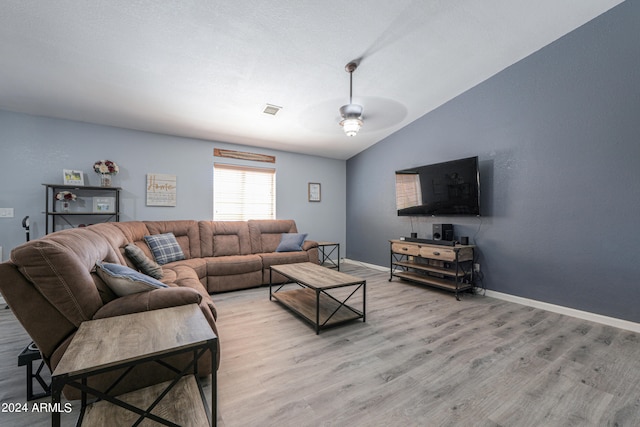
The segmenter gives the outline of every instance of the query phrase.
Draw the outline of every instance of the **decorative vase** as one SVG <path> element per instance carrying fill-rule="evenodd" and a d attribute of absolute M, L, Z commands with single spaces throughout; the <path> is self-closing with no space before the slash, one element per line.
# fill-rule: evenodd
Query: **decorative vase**
<path fill-rule="evenodd" d="M 112 179 L 111 174 L 106 173 L 102 173 L 101 176 L 101 186 L 104 187 L 111 187 L 112 183 Z"/>
<path fill-rule="evenodd" d="M 66 201 L 63 201 L 62 204 L 62 210 L 64 213 L 68 213 L 70 210 L 70 202 Z"/>

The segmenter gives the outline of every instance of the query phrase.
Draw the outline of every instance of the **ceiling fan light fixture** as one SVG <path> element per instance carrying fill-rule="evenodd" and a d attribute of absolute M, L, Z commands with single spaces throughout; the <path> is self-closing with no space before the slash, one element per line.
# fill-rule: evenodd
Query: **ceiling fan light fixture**
<path fill-rule="evenodd" d="M 363 119 L 362 117 L 363 107 L 357 104 L 352 104 L 352 90 L 353 86 L 352 81 L 353 72 L 357 67 L 357 62 L 350 62 L 345 66 L 345 70 L 350 74 L 350 89 L 349 104 L 343 105 L 340 109 L 340 114 L 342 119 L 339 123 L 343 128 L 346 135 L 351 137 L 356 135 L 363 125 Z"/>
<path fill-rule="evenodd" d="M 341 120 L 340 125 L 343 126 L 344 131 L 347 136 L 351 137 L 355 136 L 363 125 L 363 120 L 355 118 Z"/>
<path fill-rule="evenodd" d="M 361 115 L 363 110 L 362 106 L 355 104 L 348 104 L 340 107 L 340 112 L 342 119 L 339 123 L 343 128 L 346 135 L 351 137 L 356 135 L 362 126 L 363 122 Z"/>

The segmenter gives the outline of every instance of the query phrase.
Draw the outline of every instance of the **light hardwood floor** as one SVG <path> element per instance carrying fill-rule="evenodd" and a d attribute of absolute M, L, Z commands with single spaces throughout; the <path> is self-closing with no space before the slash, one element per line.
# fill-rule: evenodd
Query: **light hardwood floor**
<path fill-rule="evenodd" d="M 367 322 L 357 321 L 316 334 L 311 326 L 268 298 L 268 287 L 215 295 L 223 358 L 218 374 L 218 423 L 222 426 L 576 426 L 640 426 L 640 336 L 635 333 L 487 297 L 466 294 L 459 303 L 454 295 L 396 280 L 388 283 L 388 274 L 345 263 L 343 271 L 367 279 Z M 17 368 L 17 354 L 30 340 L 7 309 L 0 313 L 2 331 L 0 353 L 0 402 L 25 402 L 24 367 Z M 49 414 L 30 413 L 21 415 L 0 413 L 0 426 L 44 426 L 49 424 Z"/>

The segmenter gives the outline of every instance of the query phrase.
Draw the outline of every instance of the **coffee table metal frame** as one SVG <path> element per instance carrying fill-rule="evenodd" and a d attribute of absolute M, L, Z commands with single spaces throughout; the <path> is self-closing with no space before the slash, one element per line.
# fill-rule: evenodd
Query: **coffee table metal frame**
<path fill-rule="evenodd" d="M 313 325 L 317 334 L 323 329 L 361 318 L 366 323 L 366 280 L 308 262 L 295 264 L 275 265 L 270 267 L 270 300 L 276 300 Z M 355 286 L 354 290 L 345 298 L 341 300 L 330 294 L 330 290 L 353 286 Z M 362 311 L 347 304 L 351 297 L 362 288 Z M 274 270 L 291 281 L 280 284 L 273 284 L 273 274 Z M 297 284 L 300 288 L 283 290 L 286 285 L 292 283 Z M 310 273 L 318 273 L 315 277 Z M 324 318 L 321 322 L 321 314 Z"/>
<path fill-rule="evenodd" d="M 214 427 L 217 423 L 217 405 L 216 401 L 217 383 L 216 365 L 217 353 L 217 336 L 212 332 L 212 337 L 206 341 L 187 344 L 178 349 L 159 352 L 138 357 L 133 360 L 111 364 L 87 370 L 58 374 L 54 371 L 52 378 L 51 391 L 53 408 L 61 408 L 61 393 L 64 386 L 68 385 L 81 390 L 81 411 L 76 425 L 81 426 L 88 403 L 87 398 L 88 394 L 96 396 L 95 402 L 103 400 L 138 414 L 139 418 L 133 425 L 137 425 L 146 418 L 167 426 L 177 426 L 177 424 L 153 414 L 151 412 L 178 382 L 186 375 L 194 375 L 209 424 Z M 176 376 L 152 403 L 146 409 L 142 409 L 125 402 L 117 397 L 108 394 L 135 366 L 149 361 L 153 361 L 175 372 Z M 197 361 L 205 354 L 207 350 L 211 350 L 211 412 L 209 412 L 207 401 L 198 373 Z M 87 385 L 87 379 L 91 376 L 128 367 L 106 391 L 98 390 Z M 184 369 L 179 370 L 161 359 L 189 352 L 193 352 L 193 358 Z M 61 411 L 53 410 L 52 415 L 52 426 L 59 427 L 61 420 Z"/>

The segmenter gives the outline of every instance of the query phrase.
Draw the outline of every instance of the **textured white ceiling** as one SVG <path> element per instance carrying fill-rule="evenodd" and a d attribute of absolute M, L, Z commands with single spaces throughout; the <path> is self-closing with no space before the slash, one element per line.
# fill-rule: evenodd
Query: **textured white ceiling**
<path fill-rule="evenodd" d="M 425 114 L 616 5 L 623 0 L 374 0 L 272 1 L 248 0 L 226 1 L 204 0 L 1 0 L 0 9 L 0 109 L 195 138 L 244 144 L 343 159 L 347 159 Z M 354 76 L 354 101 L 364 106 L 365 125 L 358 135 L 349 139 L 338 125 L 340 106 L 348 102 L 349 78 L 343 67 L 353 59 L 361 59 Z M 275 117 L 261 113 L 267 103 L 284 107 Z"/>

